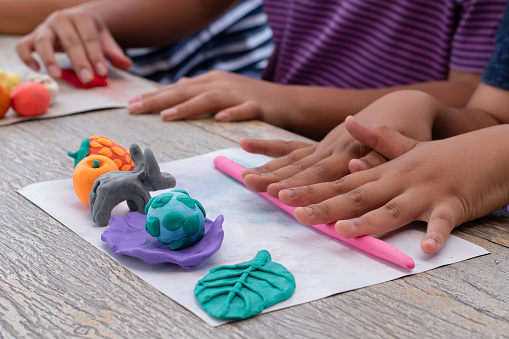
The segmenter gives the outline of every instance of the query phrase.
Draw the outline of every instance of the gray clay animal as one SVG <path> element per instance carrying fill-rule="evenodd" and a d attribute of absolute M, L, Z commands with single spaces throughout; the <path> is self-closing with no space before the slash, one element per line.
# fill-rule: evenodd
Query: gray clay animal
<path fill-rule="evenodd" d="M 89 197 L 89 201 L 90 209 L 93 221 L 99 226 L 104 226 L 108 225 L 112 209 L 121 202 L 126 201 L 130 210 L 145 214 L 145 207 L 151 197 L 150 192 L 175 187 L 176 183 L 175 178 L 170 174 L 165 172 L 161 173 L 153 152 L 147 147 L 143 153 L 137 144 L 132 144 L 130 148 L 131 157 L 135 164 L 135 169 L 132 171 L 115 171 L 106 173 L 102 175 L 95 181 Z"/>

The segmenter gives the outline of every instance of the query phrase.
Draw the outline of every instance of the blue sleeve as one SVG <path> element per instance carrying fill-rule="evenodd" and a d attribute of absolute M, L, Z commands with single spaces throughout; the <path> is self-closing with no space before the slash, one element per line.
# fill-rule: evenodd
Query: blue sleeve
<path fill-rule="evenodd" d="M 509 90 L 509 5 L 507 5 L 504 13 L 504 17 L 497 32 L 495 45 L 495 49 L 483 73 L 481 81 L 485 84 L 504 89 Z"/>

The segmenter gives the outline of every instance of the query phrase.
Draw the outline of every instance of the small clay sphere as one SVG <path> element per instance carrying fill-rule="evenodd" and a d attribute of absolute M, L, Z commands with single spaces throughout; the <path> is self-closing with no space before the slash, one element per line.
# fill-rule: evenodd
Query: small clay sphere
<path fill-rule="evenodd" d="M 161 194 L 150 199 L 146 207 L 147 221 L 145 225 L 146 231 L 152 236 L 157 238 L 157 240 L 163 244 L 168 245 L 171 250 L 179 250 L 188 247 L 201 239 L 205 232 L 205 212 L 201 204 L 196 200 L 191 198 L 188 193 L 182 190 L 174 190 L 170 192 Z"/>
<path fill-rule="evenodd" d="M 26 117 L 33 116 L 37 116 L 45 113 L 49 108 L 51 101 L 51 96 L 49 90 L 42 84 L 34 82 L 24 82 L 15 87 L 11 94 L 11 105 L 13 109 L 18 115 Z"/>

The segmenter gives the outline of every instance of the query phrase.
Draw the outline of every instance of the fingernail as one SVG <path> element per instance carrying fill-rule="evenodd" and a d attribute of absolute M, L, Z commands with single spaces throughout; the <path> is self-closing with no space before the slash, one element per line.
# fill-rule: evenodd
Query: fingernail
<path fill-rule="evenodd" d="M 288 198 L 293 199 L 296 195 L 294 190 L 292 189 L 286 189 L 282 191 Z"/>
<path fill-rule="evenodd" d="M 228 120 L 230 116 L 229 112 L 221 112 L 215 115 L 215 120 Z"/>
<path fill-rule="evenodd" d="M 136 101 L 141 101 L 141 96 L 136 96 L 132 98 L 127 102 L 131 103 L 138 102 Z"/>
<path fill-rule="evenodd" d="M 35 71 L 39 71 L 39 66 L 36 62 L 32 61 L 33 62 L 30 62 L 28 66 L 33 70 Z"/>
<path fill-rule="evenodd" d="M 177 109 L 175 108 L 172 108 L 165 110 L 161 112 L 161 116 L 163 119 L 164 120 L 172 120 L 177 114 Z"/>
<path fill-rule="evenodd" d="M 56 78 L 60 78 L 61 76 L 61 72 L 59 67 L 55 65 L 50 65 L 48 68 L 48 72 L 51 77 Z"/>
<path fill-rule="evenodd" d="M 424 240 L 423 238 L 423 242 L 427 242 L 431 244 L 435 247 L 438 245 L 438 241 L 437 243 L 436 239 L 430 238 L 425 238 Z"/>
<path fill-rule="evenodd" d="M 96 64 L 96 71 L 99 76 L 106 76 L 108 72 L 107 66 L 104 63 L 100 62 Z"/>
<path fill-rule="evenodd" d="M 341 220 L 336 223 L 336 225 L 340 223 L 341 223 L 346 226 L 350 229 L 357 229 L 357 227 L 355 223 L 356 219 L 349 219 L 345 220 Z"/>
<path fill-rule="evenodd" d="M 88 83 L 93 80 L 93 76 L 90 71 L 86 69 L 82 69 L 79 73 L 80 76 L 80 80 L 84 83 Z"/>
<path fill-rule="evenodd" d="M 304 207 L 305 212 L 310 216 L 312 216 L 314 213 L 314 209 L 310 207 Z"/>
<path fill-rule="evenodd" d="M 127 108 L 130 113 L 138 113 L 141 111 L 143 104 L 144 103 L 140 100 L 141 101 L 137 101 L 129 103 L 128 107 Z"/>

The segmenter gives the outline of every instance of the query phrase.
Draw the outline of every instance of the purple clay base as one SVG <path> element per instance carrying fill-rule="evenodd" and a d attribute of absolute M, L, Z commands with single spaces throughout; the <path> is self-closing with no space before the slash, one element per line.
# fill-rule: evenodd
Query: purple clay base
<path fill-rule="evenodd" d="M 224 232 L 222 226 L 224 219 L 223 215 L 218 216 L 215 221 L 205 218 L 205 234 L 201 240 L 187 248 L 175 251 L 170 250 L 168 246 L 161 243 L 155 238 L 148 234 L 145 229 L 146 215 L 135 212 L 129 212 L 126 217 L 118 216 L 111 218 L 109 222 L 110 226 L 102 233 L 101 240 L 107 243 L 111 249 L 115 254 L 120 254 L 139 258 L 150 264 L 170 263 L 174 263 L 188 269 L 195 268 L 220 249 L 224 236 Z"/>

